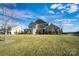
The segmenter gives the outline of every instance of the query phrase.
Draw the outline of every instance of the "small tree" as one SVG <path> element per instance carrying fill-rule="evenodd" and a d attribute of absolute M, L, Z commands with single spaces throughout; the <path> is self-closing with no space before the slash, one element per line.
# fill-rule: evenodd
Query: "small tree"
<path fill-rule="evenodd" d="M 10 25 L 8 25 L 10 20 L 11 20 L 10 17 L 7 16 L 7 13 L 9 13 L 6 8 L 9 8 L 6 6 L 9 6 L 9 4 L 1 4 L 3 16 L 2 22 L 2 26 L 4 29 L 4 40 L 7 40 L 8 26 Z M 8 14 L 11 16 L 14 14 L 12 13 Z"/>
<path fill-rule="evenodd" d="M 4 37 L 4 40 L 7 40 L 7 30 L 9 18 L 5 18 L 6 12 L 6 10 L 4 6 L 2 4 L 3 16 L 4 14 L 3 19 L 3 24 L 2 25 L 4 29 L 4 35 L 5 33 Z"/>

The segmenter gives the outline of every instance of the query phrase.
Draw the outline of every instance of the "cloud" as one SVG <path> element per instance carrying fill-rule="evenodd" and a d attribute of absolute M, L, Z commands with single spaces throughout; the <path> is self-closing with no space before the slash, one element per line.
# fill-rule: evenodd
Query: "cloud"
<path fill-rule="evenodd" d="M 53 4 L 49 7 L 52 9 L 56 9 L 57 7 L 58 10 L 65 9 L 67 7 L 62 5 L 62 4 Z"/>
<path fill-rule="evenodd" d="M 52 9 L 55 9 L 60 10 L 61 13 L 64 13 L 66 8 L 66 6 L 64 6 L 61 4 L 53 4 L 49 7 Z M 54 13 L 55 14 L 57 12 L 49 11 L 50 13 Z"/>
<path fill-rule="evenodd" d="M 62 15 L 41 15 L 43 16 L 38 16 L 43 19 L 49 19 L 47 20 L 51 19 L 52 21 L 58 19 L 62 18 Z"/>
<path fill-rule="evenodd" d="M 63 10 L 61 10 L 62 15 L 65 11 Z"/>
<path fill-rule="evenodd" d="M 72 26 L 75 25 L 71 22 L 73 21 L 68 20 L 63 20 L 62 23 L 62 25 L 67 26 Z"/>
<path fill-rule="evenodd" d="M 32 18 L 34 17 L 30 14 L 27 14 L 27 11 L 24 11 L 14 10 L 13 17 L 24 19 L 22 18 Z"/>
<path fill-rule="evenodd" d="M 44 20 L 47 18 L 44 16 L 40 16 L 38 17 Z"/>
<path fill-rule="evenodd" d="M 56 21 L 77 21 L 77 19 L 56 19 Z"/>
<path fill-rule="evenodd" d="M 59 22 L 60 23 L 64 26 L 73 26 L 74 25 L 73 20 L 74 22 L 78 20 L 76 19 L 56 19 L 55 22 Z"/>
<path fill-rule="evenodd" d="M 66 26 L 73 26 L 75 24 L 69 23 L 65 24 L 62 25 Z"/>
<path fill-rule="evenodd" d="M 68 13 L 73 13 L 77 11 L 78 11 L 79 7 L 78 9 L 78 4 L 73 3 L 75 4 L 70 3 L 72 4 L 65 4 L 67 5 L 59 4 L 53 4 L 49 7 L 52 9 L 55 9 L 60 10 L 61 13 L 67 12 Z"/>
<path fill-rule="evenodd" d="M 54 14 L 55 14 L 54 11 L 49 10 L 49 13 Z"/>
<path fill-rule="evenodd" d="M 4 24 L 6 21 L 7 20 L 8 20 L 8 24 L 11 24 L 9 23 L 13 24 L 14 23 L 15 25 L 15 21 L 13 19 L 6 16 L 1 16 L 0 14 L 0 24 Z M 5 19 L 6 19 L 6 20 L 5 21 Z"/>
<path fill-rule="evenodd" d="M 68 10 L 69 13 L 72 13 L 77 11 L 78 10 L 78 6 L 75 4 L 71 4 L 70 8 Z"/>
<path fill-rule="evenodd" d="M 63 6 L 61 3 L 58 7 L 58 10 L 65 9 L 66 7 L 67 6 Z"/>
<path fill-rule="evenodd" d="M 59 8 L 58 7 L 62 4 L 52 4 L 50 8 L 53 9 Z"/>
<path fill-rule="evenodd" d="M 79 27 L 76 26 L 74 27 L 69 31 L 74 31 L 75 32 L 79 31 Z M 73 30 L 73 28 L 74 28 L 74 29 Z"/>
<path fill-rule="evenodd" d="M 11 17 L 22 19 L 31 18 L 35 17 L 31 14 L 31 12 L 20 10 L 14 9 L 10 9 L 6 7 L 4 7 L 5 13 L 6 14 L 3 13 L 3 9 L 1 7 L 0 9 L 0 13 Z"/>
<path fill-rule="evenodd" d="M 79 14 L 74 17 L 79 18 Z"/>
<path fill-rule="evenodd" d="M 20 25 L 23 25 L 20 23 L 22 22 L 17 21 L 20 19 L 25 21 L 27 18 L 34 18 L 34 17 L 31 12 L 27 11 L 29 12 L 18 10 L 14 9 L 10 9 L 6 8 L 6 14 L 4 14 L 8 16 L 0 15 L 0 26 L 4 26 L 3 25 L 6 19 L 10 19 L 9 20 L 7 24 L 13 26 L 11 25 L 16 26 L 18 23 L 19 25 L 19 26 L 24 27 Z M 3 14 L 3 12 L 1 11 L 3 11 L 0 7 L 0 13 Z M 13 18 L 12 19 L 12 17 L 13 17 Z"/>
<path fill-rule="evenodd" d="M 27 27 L 25 26 L 19 22 L 16 21 L 16 20 L 9 18 L 9 21 L 8 21 L 7 26 L 17 26 L 18 25 L 22 27 L 23 29 Z M 6 19 L 7 18 L 8 19 L 8 17 L 4 16 L 0 16 L 0 28 L 4 27 L 5 20 L 4 22 L 3 18 Z"/>

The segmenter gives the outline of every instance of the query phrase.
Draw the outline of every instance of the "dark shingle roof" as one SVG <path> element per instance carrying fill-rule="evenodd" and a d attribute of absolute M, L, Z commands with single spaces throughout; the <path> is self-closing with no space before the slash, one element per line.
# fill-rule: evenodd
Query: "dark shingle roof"
<path fill-rule="evenodd" d="M 44 23 L 48 23 L 46 22 L 41 19 L 38 19 L 34 22 L 37 24 Z"/>
<path fill-rule="evenodd" d="M 53 28 L 59 29 L 59 27 L 53 24 L 50 24 L 46 27 Z"/>
<path fill-rule="evenodd" d="M 35 27 L 35 23 L 33 22 L 32 22 L 27 26 L 30 28 L 34 28 Z"/>

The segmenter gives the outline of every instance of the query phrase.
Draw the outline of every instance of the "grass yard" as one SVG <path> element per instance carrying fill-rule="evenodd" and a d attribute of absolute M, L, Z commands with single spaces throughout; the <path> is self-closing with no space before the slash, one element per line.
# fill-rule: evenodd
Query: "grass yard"
<path fill-rule="evenodd" d="M 67 56 L 72 55 L 78 55 L 79 57 L 79 36 L 64 35 L 9 35 L 8 37 L 8 41 L 12 41 L 13 42 L 3 44 L 4 42 L 2 44 L 2 41 L 0 41 L 0 55 L 3 56 L 11 56 L 9 55 L 14 56 L 64 56 L 69 55 Z M 3 39 L 3 37 L 4 36 L 0 35 L 0 39 Z"/>

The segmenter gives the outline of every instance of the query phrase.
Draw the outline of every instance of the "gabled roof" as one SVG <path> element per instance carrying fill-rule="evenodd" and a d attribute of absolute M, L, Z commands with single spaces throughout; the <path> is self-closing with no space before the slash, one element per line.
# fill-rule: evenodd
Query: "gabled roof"
<path fill-rule="evenodd" d="M 37 24 L 46 23 L 48 22 L 46 22 L 41 19 L 38 19 L 34 22 Z"/>
<path fill-rule="evenodd" d="M 34 28 L 35 27 L 35 23 L 33 22 L 32 22 L 27 26 L 30 28 Z"/>
<path fill-rule="evenodd" d="M 52 28 L 61 29 L 59 27 L 51 23 L 52 24 L 50 24 L 45 28 Z"/>
<path fill-rule="evenodd" d="M 49 25 L 45 27 L 47 28 L 53 28 L 55 26 L 52 24 L 47 24 Z"/>
<path fill-rule="evenodd" d="M 36 23 L 32 22 L 28 25 L 32 25 Z"/>
<path fill-rule="evenodd" d="M 55 25 L 53 26 L 57 29 L 59 29 L 61 28 Z"/>

